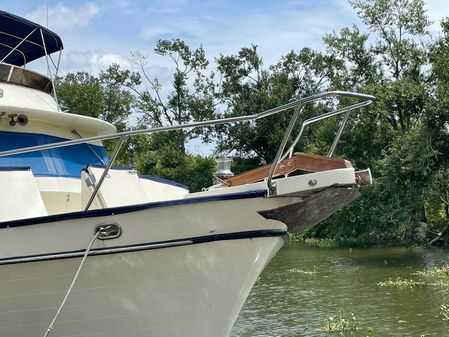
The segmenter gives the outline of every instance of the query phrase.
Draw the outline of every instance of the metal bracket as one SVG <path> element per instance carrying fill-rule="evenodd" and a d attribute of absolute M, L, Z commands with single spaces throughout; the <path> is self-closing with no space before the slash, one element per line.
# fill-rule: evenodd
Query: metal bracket
<path fill-rule="evenodd" d="M 267 192 L 268 190 L 268 197 L 276 196 L 278 194 L 277 189 L 277 182 L 272 180 L 270 183 L 267 178 L 266 180 L 268 187 Z"/>

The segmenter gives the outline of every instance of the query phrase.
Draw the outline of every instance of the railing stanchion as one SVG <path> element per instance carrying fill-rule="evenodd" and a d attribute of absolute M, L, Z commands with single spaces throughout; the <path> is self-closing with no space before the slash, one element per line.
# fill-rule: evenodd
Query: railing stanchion
<path fill-rule="evenodd" d="M 274 193 L 275 189 L 275 183 L 272 179 L 279 162 L 292 131 L 294 127 L 300 112 L 302 108 L 302 104 L 298 104 L 295 108 L 289 124 L 279 148 L 276 155 L 272 165 L 271 165 L 269 173 L 267 178 L 267 182 L 270 193 Z"/>
<path fill-rule="evenodd" d="M 87 211 L 90 207 L 98 192 L 103 182 L 106 177 L 116 158 L 123 144 L 127 137 L 128 136 L 123 136 L 121 137 L 120 137 L 117 145 L 108 163 L 103 172 L 97 185 L 96 185 L 94 190 L 84 210 L 85 211 Z"/>
<path fill-rule="evenodd" d="M 333 142 L 329 152 L 328 155 L 328 157 L 332 157 L 333 154 L 337 146 L 344 129 L 346 125 L 350 114 L 352 110 L 350 109 L 348 109 L 343 119 L 336 135 Z"/>

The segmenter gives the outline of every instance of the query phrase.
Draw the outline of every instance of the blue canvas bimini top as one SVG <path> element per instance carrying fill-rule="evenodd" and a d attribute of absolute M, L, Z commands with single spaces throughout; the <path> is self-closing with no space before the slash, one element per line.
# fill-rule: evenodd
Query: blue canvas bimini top
<path fill-rule="evenodd" d="M 22 66 L 45 55 L 44 44 L 42 40 L 42 34 L 44 39 L 47 52 L 49 54 L 63 49 L 63 44 L 61 38 L 55 33 L 41 26 L 26 19 L 20 17 L 0 10 L 0 61 L 18 66 Z M 27 39 L 21 43 L 25 37 Z M 15 51 L 8 55 L 13 50 Z M 2 59 L 7 56 L 5 60 Z M 18 49 L 14 50 L 15 47 Z"/>

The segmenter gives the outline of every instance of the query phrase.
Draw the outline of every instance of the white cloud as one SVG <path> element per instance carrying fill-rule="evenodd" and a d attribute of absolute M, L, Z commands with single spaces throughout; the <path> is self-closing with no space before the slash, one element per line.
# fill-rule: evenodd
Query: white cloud
<path fill-rule="evenodd" d="M 88 2 L 76 8 L 68 7 L 61 2 L 56 5 L 48 8 L 48 28 L 57 31 L 68 31 L 87 26 L 95 16 L 99 14 L 100 11 L 98 6 L 94 3 Z M 26 18 L 34 22 L 36 22 L 44 26 L 47 26 L 47 6 L 41 6 L 32 12 L 25 15 Z"/>
<path fill-rule="evenodd" d="M 93 53 L 90 59 L 90 65 L 94 65 L 100 69 L 103 69 L 114 63 L 118 64 L 126 68 L 130 68 L 130 63 L 128 60 L 117 54 L 109 53 L 103 54 L 99 54 Z"/>
<path fill-rule="evenodd" d="M 120 65 L 125 68 L 130 68 L 130 63 L 128 59 L 118 54 L 113 53 L 89 52 L 82 52 L 72 51 L 63 55 L 63 73 L 75 72 L 80 71 L 84 71 L 89 73 L 93 75 L 97 75 L 103 70 L 107 69 L 111 64 L 116 63 Z"/>
<path fill-rule="evenodd" d="M 325 6 L 311 6 L 307 8 L 300 7 L 296 8 L 294 2 L 286 6 L 281 4 L 270 11 L 256 11 L 252 13 L 245 13 L 244 18 L 240 15 L 226 17 L 211 15 L 194 16 L 190 15 L 178 16 L 172 20 L 170 26 L 160 22 L 154 22 L 141 30 L 140 37 L 153 41 L 158 38 L 174 38 L 179 37 L 187 41 L 192 47 L 202 44 L 209 56 L 216 56 L 221 53 L 228 54 L 237 52 L 240 48 L 254 44 L 259 46 L 260 53 L 263 57 L 265 64 L 271 64 L 278 61 L 281 56 L 292 50 L 299 50 L 304 47 L 311 47 L 319 50 L 324 49 L 322 39 L 325 34 L 349 25 L 357 19 L 354 11 L 350 10 L 345 2 L 340 0 L 333 0 Z"/>

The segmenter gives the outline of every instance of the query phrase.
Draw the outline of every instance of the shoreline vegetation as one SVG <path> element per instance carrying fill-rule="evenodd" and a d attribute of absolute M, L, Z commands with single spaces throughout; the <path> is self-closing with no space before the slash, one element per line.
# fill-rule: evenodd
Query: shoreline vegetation
<path fill-rule="evenodd" d="M 341 239 L 329 238 L 306 238 L 300 233 L 288 233 L 289 242 L 294 243 L 301 243 L 311 247 L 324 248 L 367 248 L 382 247 L 386 247 L 405 246 L 394 242 L 389 242 L 385 241 L 381 242 L 354 238 Z"/>
<path fill-rule="evenodd" d="M 139 51 L 131 52 L 129 69 L 115 63 L 96 76 L 84 72 L 70 73 L 56 80 L 59 102 L 71 112 L 103 119 L 116 125 L 119 131 L 130 129 L 156 127 L 255 113 L 319 92 L 334 90 L 363 92 L 377 97 L 373 105 L 351 114 L 334 156 L 350 160 L 357 169 L 370 168 L 374 178 L 374 185 L 362 189 L 360 198 L 331 217 L 297 237 L 312 245 L 327 247 L 335 246 L 418 245 L 444 246 L 449 243 L 449 17 L 442 17 L 441 22 L 431 23 L 422 0 L 348 0 L 362 23 L 348 27 L 337 27 L 323 36 L 324 49 L 320 51 L 304 46 L 290 51 L 273 64 L 265 64 L 256 44 L 241 48 L 237 53 L 208 58 L 204 47 L 192 47 L 180 39 L 159 40 L 154 48 L 154 54 L 167 60 L 171 67 L 168 76 L 161 76 L 151 65 L 151 57 Z M 185 184 L 194 192 L 211 185 L 215 164 L 215 155 L 230 154 L 233 160 L 232 171 L 236 174 L 272 162 L 290 118 L 288 113 L 253 122 L 157 134 L 128 139 L 117 161 L 117 165 L 133 165 L 140 173 L 158 176 Z M 326 155 L 342 119 L 329 119 L 306 129 L 297 151 Z M 304 107 L 297 128 L 304 119 L 338 106 L 334 99 Z M 196 144 L 203 142 L 214 148 L 214 155 L 202 156 L 189 153 L 192 141 Z M 104 143 L 108 151 L 114 148 L 115 140 Z M 435 32 L 433 24 L 439 25 L 441 31 Z"/>
<path fill-rule="evenodd" d="M 438 246 L 431 245 L 427 242 L 399 242 L 396 240 L 373 240 L 362 238 L 327 238 L 305 237 L 303 233 L 288 233 L 288 239 L 291 244 L 299 243 L 304 244 L 310 247 L 325 248 L 385 248 L 398 247 L 411 248 L 415 247 L 426 248 L 431 248 L 446 247 L 447 245 L 442 244 Z"/>

